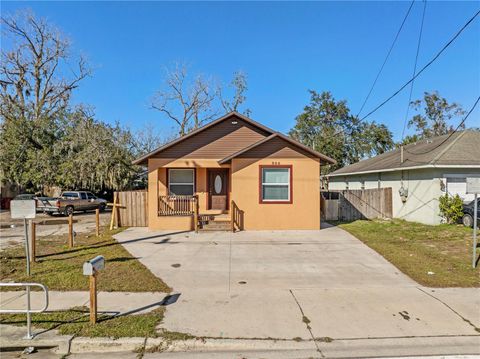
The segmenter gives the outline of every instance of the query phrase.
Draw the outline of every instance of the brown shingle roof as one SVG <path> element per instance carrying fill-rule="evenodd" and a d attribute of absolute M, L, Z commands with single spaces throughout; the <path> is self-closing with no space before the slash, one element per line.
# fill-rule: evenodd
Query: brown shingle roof
<path fill-rule="evenodd" d="M 322 161 L 330 163 L 336 163 L 334 160 L 320 153 L 315 151 L 292 139 L 261 124 L 243 115 L 236 112 L 232 112 L 211 122 L 200 128 L 170 142 L 145 155 L 133 161 L 133 164 L 140 165 L 145 165 L 150 157 L 154 156 L 165 150 L 210 128 L 234 116 L 235 116 L 248 123 L 262 130 L 268 134 L 266 138 L 254 143 L 255 147 L 274 137 L 279 137 L 299 148 L 322 160 Z M 250 149 L 251 146 L 247 146 L 246 148 L 239 151 L 232 155 L 227 157 L 220 161 L 221 163 L 225 163 L 236 155 L 245 152 L 245 150 Z"/>
<path fill-rule="evenodd" d="M 467 130 L 466 131 L 456 132 L 452 136 L 446 135 L 436 137 L 426 140 L 404 146 L 403 159 L 401 163 L 401 148 L 364 160 L 337 170 L 327 176 L 335 176 L 359 173 L 377 172 L 390 171 L 398 169 L 429 167 L 456 166 L 480 166 L 480 132 Z"/>

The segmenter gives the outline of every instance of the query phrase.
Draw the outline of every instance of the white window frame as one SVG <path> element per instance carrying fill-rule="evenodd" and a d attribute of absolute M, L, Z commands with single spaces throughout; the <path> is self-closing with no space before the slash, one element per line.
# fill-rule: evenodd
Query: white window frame
<path fill-rule="evenodd" d="M 170 172 L 173 171 L 191 171 L 192 173 L 193 182 L 189 183 L 177 183 L 173 183 L 173 185 L 191 185 L 192 187 L 192 195 L 196 194 L 195 193 L 195 169 L 188 169 L 182 168 L 184 169 L 176 168 L 169 168 L 168 171 L 168 194 L 171 195 L 175 195 L 171 192 L 170 188 L 172 184 L 171 180 L 171 176 Z"/>
<path fill-rule="evenodd" d="M 261 190 L 261 201 L 262 203 L 267 202 L 271 202 L 273 203 L 278 202 L 282 202 L 282 203 L 291 201 L 291 167 L 286 167 L 279 166 L 277 167 L 262 167 Z M 287 169 L 288 173 L 288 182 L 286 183 L 265 183 L 264 180 L 265 175 L 264 177 L 265 170 L 269 170 L 272 169 Z M 284 186 L 286 185 L 288 186 L 287 195 L 288 199 L 265 199 L 264 196 L 264 186 Z"/>

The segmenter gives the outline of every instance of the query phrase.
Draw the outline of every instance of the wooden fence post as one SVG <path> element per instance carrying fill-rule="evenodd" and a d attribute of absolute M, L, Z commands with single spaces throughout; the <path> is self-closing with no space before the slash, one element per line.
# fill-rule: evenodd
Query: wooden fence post
<path fill-rule="evenodd" d="M 98 207 L 95 212 L 96 218 L 96 236 L 98 237 L 100 234 L 100 219 L 99 217 L 100 211 Z"/>
<path fill-rule="evenodd" d="M 68 244 L 69 248 L 73 248 L 74 244 L 73 239 L 73 216 L 71 213 L 68 218 Z"/>
<path fill-rule="evenodd" d="M 90 301 L 90 322 L 91 324 L 95 324 L 97 320 L 97 298 L 96 277 L 96 273 L 94 272 L 93 274 L 89 276 Z"/>
<path fill-rule="evenodd" d="M 114 193 L 114 197 L 112 211 L 110 225 L 110 230 L 113 230 L 115 218 L 116 216 L 117 197 L 117 193 L 115 191 Z"/>
<path fill-rule="evenodd" d="M 31 236 L 30 247 L 31 245 L 30 252 L 30 262 L 32 263 L 36 262 L 36 223 L 32 221 L 31 222 Z"/>

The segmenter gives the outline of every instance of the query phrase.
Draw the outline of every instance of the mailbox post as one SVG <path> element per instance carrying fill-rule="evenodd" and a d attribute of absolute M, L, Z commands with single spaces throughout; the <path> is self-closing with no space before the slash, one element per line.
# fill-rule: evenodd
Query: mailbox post
<path fill-rule="evenodd" d="M 90 323 L 95 324 L 97 320 L 97 272 L 104 269 L 105 265 L 105 258 L 101 255 L 83 263 L 83 274 L 89 276 L 90 301 Z"/>

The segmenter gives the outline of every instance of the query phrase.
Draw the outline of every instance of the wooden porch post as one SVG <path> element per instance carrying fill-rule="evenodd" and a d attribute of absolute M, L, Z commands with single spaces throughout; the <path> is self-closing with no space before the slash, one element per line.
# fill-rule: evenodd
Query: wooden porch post
<path fill-rule="evenodd" d="M 234 211 L 235 212 L 234 202 L 235 201 L 231 200 L 230 207 L 231 226 L 231 231 L 234 232 L 235 232 L 235 225 L 234 221 L 235 217 Z"/>
<path fill-rule="evenodd" d="M 194 213 L 193 217 L 194 221 L 194 228 L 196 233 L 198 233 L 199 221 L 198 222 L 199 212 L 199 204 L 198 197 L 197 194 L 194 198 Z"/>

